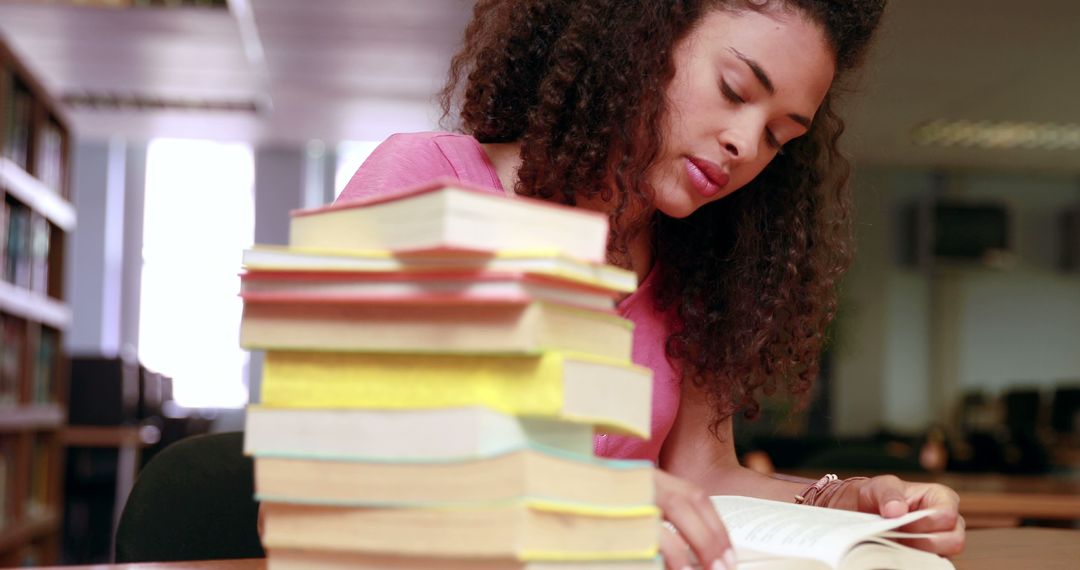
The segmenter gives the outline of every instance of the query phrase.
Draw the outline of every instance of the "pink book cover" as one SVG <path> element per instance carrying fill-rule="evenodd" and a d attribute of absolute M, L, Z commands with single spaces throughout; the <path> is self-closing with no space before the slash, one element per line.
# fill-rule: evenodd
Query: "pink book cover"
<path fill-rule="evenodd" d="M 465 274 L 459 273 L 433 273 L 391 272 L 375 274 L 370 273 L 253 271 L 240 274 L 243 281 L 272 281 L 277 280 L 323 282 L 343 282 L 356 281 L 383 282 L 410 281 L 415 283 L 460 282 L 462 286 L 483 281 L 491 282 L 508 281 L 536 284 L 571 291 L 602 295 L 614 301 L 620 293 L 606 289 L 578 283 L 573 283 L 555 278 L 524 273 L 494 272 Z M 242 291 L 239 296 L 246 302 L 293 302 L 342 304 L 372 302 L 402 304 L 431 304 L 446 303 L 474 305 L 479 304 L 500 304 L 525 305 L 537 300 L 523 291 L 501 293 L 465 291 L 432 292 L 419 294 L 413 293 L 349 293 L 305 292 L 301 290 L 285 291 Z M 598 310 L 568 303 L 565 305 L 586 310 Z M 598 312 L 614 313 L 613 309 Z"/>
<path fill-rule="evenodd" d="M 525 272 L 501 271 L 440 271 L 432 272 L 422 271 L 380 272 L 356 271 L 300 271 L 256 270 L 240 273 L 242 281 L 265 280 L 277 280 L 327 282 L 384 282 L 409 281 L 418 283 L 427 282 L 480 282 L 513 281 L 536 284 L 563 289 L 599 294 L 614 298 L 621 294 L 608 288 L 566 280 L 554 276 Z"/>
<path fill-rule="evenodd" d="M 518 312 L 534 302 L 561 306 L 582 312 L 608 316 L 620 316 L 614 308 L 609 310 L 569 303 L 559 303 L 552 301 L 541 301 L 524 294 L 492 296 L 482 296 L 458 294 L 436 294 L 414 295 L 399 297 L 373 297 L 343 294 L 339 295 L 321 294 L 317 296 L 288 292 L 242 292 L 239 296 L 245 304 L 252 305 L 264 304 L 305 306 L 322 305 L 335 305 L 344 306 L 368 304 L 375 304 L 399 307 L 405 310 L 409 308 L 452 305 L 463 308 L 482 306 L 490 307 L 503 306 Z"/>

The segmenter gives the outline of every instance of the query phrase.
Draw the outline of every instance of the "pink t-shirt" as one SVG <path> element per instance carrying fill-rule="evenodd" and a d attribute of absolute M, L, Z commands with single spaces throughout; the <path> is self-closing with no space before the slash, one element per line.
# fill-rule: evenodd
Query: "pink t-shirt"
<path fill-rule="evenodd" d="M 477 140 L 470 136 L 450 133 L 432 132 L 393 135 L 377 148 L 352 177 L 337 200 L 338 202 L 361 198 L 420 184 L 439 177 L 450 176 L 505 196 L 505 191 L 492 164 Z M 646 459 L 657 463 L 661 447 L 672 427 L 678 410 L 680 397 L 680 381 L 665 353 L 665 345 L 669 329 L 667 316 L 655 308 L 653 290 L 657 272 L 653 269 L 635 292 L 618 304 L 618 312 L 635 324 L 632 354 L 633 362 L 653 370 L 653 397 L 651 439 L 643 440 L 629 436 L 598 434 L 595 440 L 595 453 L 600 456 L 625 459 Z"/>

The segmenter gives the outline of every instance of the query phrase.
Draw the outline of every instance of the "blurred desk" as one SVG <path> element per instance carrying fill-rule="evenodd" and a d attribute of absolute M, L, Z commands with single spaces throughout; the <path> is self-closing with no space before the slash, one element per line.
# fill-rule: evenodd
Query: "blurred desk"
<path fill-rule="evenodd" d="M 1072 530 L 1025 527 L 1025 528 L 973 530 L 967 533 L 967 545 L 964 553 L 953 561 L 958 570 L 989 570 L 1025 568 L 1037 568 L 1041 570 L 1075 569 L 1080 558 L 1080 531 Z"/>
<path fill-rule="evenodd" d="M 1075 569 L 1080 556 L 1080 531 L 1042 528 L 1018 528 L 1014 529 L 989 529 L 970 531 L 967 537 L 967 547 L 964 553 L 953 561 L 958 570 L 1013 570 L 1017 568 L 1038 568 L 1042 570 Z M 236 560 L 168 563 L 106 565 L 71 567 L 86 570 L 266 570 L 265 559 Z M 52 567 L 51 570 L 58 570 L 62 567 Z"/>
<path fill-rule="evenodd" d="M 1019 519 L 1047 519 L 1080 521 L 1080 480 L 1053 477 L 959 474 L 942 474 L 925 479 L 945 484 L 957 491 L 961 498 L 961 511 L 965 517 L 1011 517 Z"/>

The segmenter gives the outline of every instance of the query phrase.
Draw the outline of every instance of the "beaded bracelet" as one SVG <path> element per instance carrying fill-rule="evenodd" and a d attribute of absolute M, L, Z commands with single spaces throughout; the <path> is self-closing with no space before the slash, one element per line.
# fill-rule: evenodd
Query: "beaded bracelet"
<path fill-rule="evenodd" d="M 808 486 L 802 493 L 795 495 L 795 503 L 824 507 L 829 507 L 834 497 L 838 495 L 842 488 L 851 482 L 869 479 L 866 477 L 853 477 L 841 480 L 834 474 L 827 474 L 817 481 Z"/>

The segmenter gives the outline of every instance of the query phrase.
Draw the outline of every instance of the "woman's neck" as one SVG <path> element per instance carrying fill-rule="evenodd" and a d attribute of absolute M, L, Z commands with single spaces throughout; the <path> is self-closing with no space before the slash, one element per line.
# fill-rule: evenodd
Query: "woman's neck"
<path fill-rule="evenodd" d="M 522 145 L 516 143 L 480 143 L 494 169 L 499 180 L 506 194 L 512 198 L 515 194 L 514 190 L 517 181 L 518 171 L 521 165 L 520 149 Z"/>
<path fill-rule="evenodd" d="M 518 178 L 518 172 L 522 162 L 520 154 L 521 146 L 520 143 L 480 143 L 494 169 L 506 194 L 511 197 L 515 196 L 515 188 Z M 640 282 L 644 280 L 653 265 L 653 232 L 651 227 L 637 233 L 628 245 L 628 253 L 618 259 L 611 259 L 610 262 L 623 268 L 635 271 Z M 583 208 L 609 214 L 614 205 L 595 196 L 589 199 L 579 200 L 577 205 Z"/>

